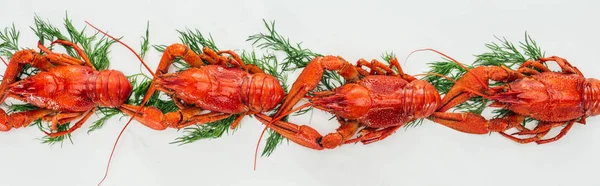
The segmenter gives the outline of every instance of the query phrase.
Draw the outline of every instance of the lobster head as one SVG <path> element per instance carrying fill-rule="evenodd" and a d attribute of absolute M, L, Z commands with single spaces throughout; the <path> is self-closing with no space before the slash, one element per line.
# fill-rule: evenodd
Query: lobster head
<path fill-rule="evenodd" d="M 311 98 L 311 102 L 313 106 L 318 108 L 332 113 L 343 118 L 352 119 L 356 119 L 367 114 L 371 107 L 371 103 L 372 101 L 368 89 L 362 86 L 355 84 L 347 84 L 335 89 L 333 92 L 329 91 L 319 93 L 315 93 L 315 97 Z"/>
<path fill-rule="evenodd" d="M 118 71 L 114 70 L 103 70 L 94 73 L 89 77 L 86 89 L 87 91 L 88 97 L 98 104 L 105 107 L 116 107 L 120 106 L 126 102 L 132 90 L 132 87 L 129 81 L 124 74 Z"/>

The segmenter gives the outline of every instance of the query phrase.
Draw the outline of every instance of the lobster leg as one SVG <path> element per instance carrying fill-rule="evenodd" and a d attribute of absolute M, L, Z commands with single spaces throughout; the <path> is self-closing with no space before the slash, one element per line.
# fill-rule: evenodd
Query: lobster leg
<path fill-rule="evenodd" d="M 472 113 L 456 113 L 434 112 L 431 119 L 435 122 L 459 131 L 472 134 L 486 134 L 492 132 L 502 132 L 515 127 L 519 128 L 521 130 L 527 130 L 520 125 L 524 120 L 524 116 L 513 113 L 509 114 L 502 118 L 496 118 L 488 121 L 483 116 Z"/>
<path fill-rule="evenodd" d="M 281 121 L 276 121 L 272 124 L 272 118 L 267 116 L 263 114 L 255 114 L 256 118 L 261 122 L 266 125 L 273 130 L 288 139 L 298 144 L 312 149 L 319 150 L 326 148 L 332 149 L 345 143 L 345 141 L 352 139 L 351 138 L 357 131 L 359 126 L 358 122 L 354 121 L 350 121 L 348 122 L 338 119 L 341 125 L 336 132 L 328 134 L 325 136 L 320 135 L 316 130 L 311 127 L 304 125 L 297 125 L 292 123 Z"/>
<path fill-rule="evenodd" d="M 543 63 L 544 63 L 548 61 L 555 61 L 559 66 L 563 72 L 564 73 L 577 74 L 583 76 L 583 74 L 575 67 L 570 64 L 566 59 L 556 56 L 551 56 L 553 57 L 541 58 L 538 60 Z"/>
<path fill-rule="evenodd" d="M 361 142 L 366 145 L 372 143 L 383 140 L 384 139 L 392 134 L 402 126 L 403 125 L 397 125 L 399 126 L 395 126 L 386 128 L 379 130 L 373 129 L 375 128 L 370 128 L 362 129 L 359 133 L 359 137 L 347 141 L 344 143 L 352 143 Z"/>
<path fill-rule="evenodd" d="M 348 82 L 353 82 L 359 80 L 358 72 L 355 67 L 342 58 L 334 56 L 326 56 L 322 57 L 316 57 L 307 65 L 298 77 L 282 104 L 280 108 L 274 116 L 274 118 L 282 118 L 284 114 L 289 112 L 297 102 L 299 102 L 307 93 L 315 88 L 321 80 L 325 69 L 328 70 L 335 70 Z"/>
<path fill-rule="evenodd" d="M 568 133 L 568 132 L 574 124 L 575 122 L 575 120 L 571 120 L 573 121 L 569 121 L 569 123 L 562 129 L 558 135 L 552 138 L 541 140 L 536 141 L 537 144 L 543 144 L 552 142 L 556 141 L 560 139 Z"/>
<path fill-rule="evenodd" d="M 201 111 L 201 109 L 194 107 L 185 108 L 175 112 L 171 112 L 164 114 L 160 110 L 155 107 L 150 106 L 142 108 L 140 113 L 136 114 L 136 111 L 139 110 L 139 106 L 125 104 L 119 109 L 124 113 L 131 116 L 134 115 L 136 120 L 150 128 L 156 130 L 164 130 L 168 127 L 176 128 L 180 129 L 191 125 L 198 124 L 204 124 L 221 120 L 227 118 L 231 116 L 231 114 L 225 114 L 221 113 L 211 112 L 204 114 L 199 114 Z"/>
<path fill-rule="evenodd" d="M 52 123 L 51 130 L 55 131 L 58 127 L 58 125 L 63 124 L 69 122 L 82 115 L 82 113 L 59 113 L 52 116 L 47 116 L 43 118 L 46 121 L 51 121 Z"/>
<path fill-rule="evenodd" d="M 44 109 L 39 109 L 20 112 L 14 113 L 7 115 L 7 114 L 4 110 L 0 109 L 0 131 L 8 131 L 13 128 L 18 128 L 27 126 L 34 121 L 52 113 L 54 112 L 52 110 Z"/>
<path fill-rule="evenodd" d="M 61 136 L 72 133 L 83 125 L 95 111 L 96 109 L 96 107 L 95 107 L 90 110 L 87 111 L 87 113 L 78 113 L 76 114 L 80 115 L 84 114 L 83 118 L 81 119 L 72 126 L 66 131 L 64 131 L 52 133 L 44 132 L 50 137 L 56 137 Z"/>
<path fill-rule="evenodd" d="M 59 39 L 51 43 L 52 44 L 58 43 L 64 46 L 67 46 L 72 47 L 83 60 L 85 64 L 86 65 L 96 70 L 95 67 L 91 62 L 85 53 L 79 46 L 74 43 L 68 41 L 62 40 Z M 45 48 L 43 46 L 39 48 Z M 68 57 L 72 58 L 71 56 L 67 56 Z M 67 55 L 62 54 L 65 56 Z M 48 53 L 45 51 L 44 51 L 44 52 Z M 77 61 L 79 61 L 78 59 Z"/>

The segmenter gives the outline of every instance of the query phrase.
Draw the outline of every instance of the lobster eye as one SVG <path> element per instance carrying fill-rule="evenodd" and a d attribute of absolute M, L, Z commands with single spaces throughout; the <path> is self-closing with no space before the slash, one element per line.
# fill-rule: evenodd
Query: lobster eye
<path fill-rule="evenodd" d="M 126 76 L 120 72 L 115 70 L 103 70 L 93 74 L 88 80 L 86 89 L 88 97 L 98 104 L 102 106 L 109 107 L 116 107 L 121 105 L 126 102 L 132 90 L 132 86 Z"/>

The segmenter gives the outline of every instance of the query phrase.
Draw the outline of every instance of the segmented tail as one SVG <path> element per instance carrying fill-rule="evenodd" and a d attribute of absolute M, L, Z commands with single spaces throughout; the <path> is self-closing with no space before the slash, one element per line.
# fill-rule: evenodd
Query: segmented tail
<path fill-rule="evenodd" d="M 122 42 L 118 39 L 106 33 L 94 26 L 90 23 L 87 21 L 84 22 L 89 25 L 93 28 L 99 32 L 121 44 L 124 46 L 134 54 L 136 55 L 136 56 L 147 70 L 150 72 L 153 77 L 155 77 L 154 73 L 147 65 L 138 53 L 126 44 Z M 105 173 L 102 179 L 98 184 L 98 186 L 102 184 L 103 182 L 107 177 L 111 162 L 117 145 L 124 131 L 135 117 L 136 116 L 132 116 L 120 132 L 114 144 L 108 160 Z M 135 113 L 139 112 L 143 109 L 146 102 L 143 102 L 140 106 L 140 107 Z"/>

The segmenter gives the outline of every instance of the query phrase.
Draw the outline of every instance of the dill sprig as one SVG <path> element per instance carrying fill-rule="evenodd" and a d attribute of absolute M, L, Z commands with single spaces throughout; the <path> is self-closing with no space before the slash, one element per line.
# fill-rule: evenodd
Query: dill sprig
<path fill-rule="evenodd" d="M 9 60 L 16 51 L 21 50 L 18 46 L 18 41 L 20 34 L 20 32 L 18 31 L 13 23 L 11 28 L 7 27 L 2 31 L 4 32 L 0 31 L 0 42 L 1 40 L 0 47 L 0 55 L 6 57 L 6 60 Z"/>
<path fill-rule="evenodd" d="M 269 52 L 277 52 L 285 54 L 285 58 L 280 62 L 281 68 L 285 71 L 293 71 L 297 69 L 303 68 L 311 62 L 311 60 L 318 56 L 324 56 L 314 52 L 301 46 L 302 43 L 298 43 L 292 44 L 289 39 L 278 33 L 275 28 L 275 21 L 269 22 L 263 20 L 264 24 L 267 29 L 267 33 L 261 33 L 250 36 L 246 41 L 251 41 L 253 45 L 261 49 L 265 49 Z M 317 91 L 330 90 L 343 84 L 344 82 L 342 78 L 335 72 L 325 71 L 318 86 L 314 89 Z"/>
<path fill-rule="evenodd" d="M 194 142 L 198 140 L 207 139 L 213 139 L 222 137 L 222 135 L 228 132 L 231 124 L 239 115 L 234 115 L 222 120 L 214 122 L 201 125 L 196 125 L 193 127 L 188 127 L 184 129 L 184 135 L 175 139 L 171 144 L 177 144 L 181 145 L 188 144 Z"/>

